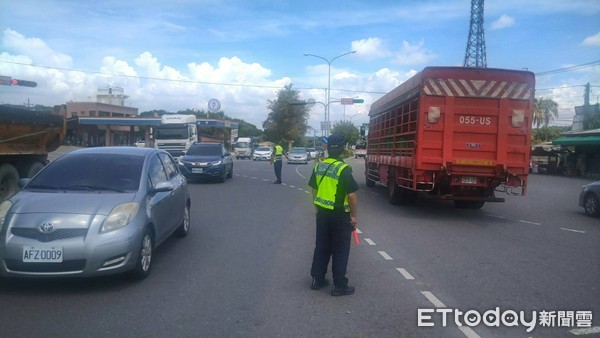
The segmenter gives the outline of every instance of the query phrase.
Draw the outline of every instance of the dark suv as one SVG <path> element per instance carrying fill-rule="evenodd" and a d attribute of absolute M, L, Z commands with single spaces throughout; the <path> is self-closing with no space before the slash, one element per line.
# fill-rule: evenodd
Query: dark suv
<path fill-rule="evenodd" d="M 178 163 L 181 171 L 185 177 L 190 178 L 216 178 L 221 182 L 225 182 L 226 178 L 232 178 L 233 174 L 233 161 L 229 153 L 222 143 L 199 142 L 192 145 L 184 155 L 179 158 Z"/>

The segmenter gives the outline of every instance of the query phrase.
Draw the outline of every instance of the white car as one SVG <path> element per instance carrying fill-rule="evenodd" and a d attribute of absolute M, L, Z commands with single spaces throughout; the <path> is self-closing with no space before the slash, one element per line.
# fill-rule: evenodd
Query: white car
<path fill-rule="evenodd" d="M 252 158 L 254 161 L 259 160 L 271 160 L 271 158 L 273 151 L 270 147 L 260 147 L 256 149 L 255 149 L 253 153 Z"/>

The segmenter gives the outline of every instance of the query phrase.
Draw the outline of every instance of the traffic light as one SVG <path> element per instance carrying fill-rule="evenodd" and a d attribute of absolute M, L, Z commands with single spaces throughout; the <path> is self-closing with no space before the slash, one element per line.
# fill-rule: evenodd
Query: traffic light
<path fill-rule="evenodd" d="M 353 99 L 353 103 L 364 103 L 364 99 Z"/>
<path fill-rule="evenodd" d="M 13 86 L 21 86 L 32 87 L 36 87 L 37 85 L 37 83 L 33 81 L 21 80 L 16 79 L 12 79 L 12 82 L 11 82 Z"/>

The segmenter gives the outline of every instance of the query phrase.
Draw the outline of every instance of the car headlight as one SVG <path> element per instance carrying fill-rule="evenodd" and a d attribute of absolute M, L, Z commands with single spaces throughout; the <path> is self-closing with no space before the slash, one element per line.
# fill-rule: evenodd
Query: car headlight
<path fill-rule="evenodd" d="M 121 204 L 113 208 L 113 209 L 104 221 L 101 228 L 101 232 L 107 232 L 119 229 L 127 225 L 134 218 L 138 211 L 139 207 L 138 203 L 131 202 L 127 203 Z"/>
<path fill-rule="evenodd" d="M 0 205 L 0 231 L 2 230 L 4 222 L 6 218 L 6 216 L 9 210 L 12 206 L 12 202 L 11 202 L 7 200 L 7 201 L 2 202 Z"/>
<path fill-rule="evenodd" d="M 210 162 L 211 165 L 220 165 L 222 162 L 222 160 L 220 160 L 216 161 Z"/>

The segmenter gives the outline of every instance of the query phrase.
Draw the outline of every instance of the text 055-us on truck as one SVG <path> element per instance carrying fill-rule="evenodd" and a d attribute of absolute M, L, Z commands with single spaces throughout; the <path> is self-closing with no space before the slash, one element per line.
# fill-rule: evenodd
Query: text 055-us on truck
<path fill-rule="evenodd" d="M 389 201 L 393 204 L 413 202 L 419 191 L 442 199 L 453 200 L 456 207 L 469 208 L 481 208 L 485 202 L 503 202 L 504 198 L 496 196 L 496 191 L 500 190 L 509 194 L 525 194 L 530 154 L 530 139 L 535 81 L 533 72 L 484 68 L 443 67 L 428 67 L 373 103 L 369 113 L 370 118 L 365 167 L 366 182 L 369 187 L 378 184 L 387 186 Z"/>

